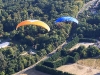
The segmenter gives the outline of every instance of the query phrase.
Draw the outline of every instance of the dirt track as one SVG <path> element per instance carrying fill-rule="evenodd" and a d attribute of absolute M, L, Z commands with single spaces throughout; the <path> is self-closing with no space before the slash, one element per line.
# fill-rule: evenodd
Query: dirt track
<path fill-rule="evenodd" d="M 89 46 L 95 44 L 93 43 L 79 43 L 77 44 L 69 50 L 71 51 L 78 48 L 80 45 L 81 47 L 81 45 L 86 47 L 87 48 Z"/>

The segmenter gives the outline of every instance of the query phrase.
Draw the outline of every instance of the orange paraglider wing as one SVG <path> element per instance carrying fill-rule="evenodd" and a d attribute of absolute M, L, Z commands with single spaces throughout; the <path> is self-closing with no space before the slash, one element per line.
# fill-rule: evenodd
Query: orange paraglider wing
<path fill-rule="evenodd" d="M 29 25 L 34 25 L 39 26 L 46 29 L 48 31 L 50 31 L 50 27 L 45 23 L 39 20 L 26 20 L 21 22 L 17 25 L 16 29 L 16 31 L 19 27 Z"/>

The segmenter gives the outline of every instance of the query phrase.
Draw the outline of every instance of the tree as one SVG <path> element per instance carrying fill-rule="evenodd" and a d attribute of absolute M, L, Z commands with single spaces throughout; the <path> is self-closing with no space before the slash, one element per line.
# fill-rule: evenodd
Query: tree
<path fill-rule="evenodd" d="M 34 61 L 35 60 L 36 63 L 40 58 L 39 55 L 36 54 L 35 57 Z"/>
<path fill-rule="evenodd" d="M 87 49 L 88 58 L 89 57 L 94 57 L 99 55 L 100 54 L 99 49 L 93 46 L 89 46 Z"/>
<path fill-rule="evenodd" d="M 87 58 L 88 56 L 87 51 L 86 53 L 86 49 L 82 50 L 81 53 L 82 53 L 80 57 L 83 58 Z"/>
<path fill-rule="evenodd" d="M 50 53 L 53 49 L 53 48 L 52 44 L 49 44 L 46 49 L 47 53 Z"/>
<path fill-rule="evenodd" d="M 2 1 L 3 0 L 0 0 L 0 8 L 1 10 L 4 5 Z"/>
<path fill-rule="evenodd" d="M 4 25 L 0 24 L 0 35 L 2 35 L 3 31 L 3 26 Z"/>
<path fill-rule="evenodd" d="M 0 71 L 0 75 L 5 75 L 5 72 L 2 71 L 1 73 Z"/>
<path fill-rule="evenodd" d="M 78 52 L 74 52 L 74 61 L 77 62 L 80 58 L 80 56 Z"/>
<path fill-rule="evenodd" d="M 0 70 L 2 73 L 3 69 L 4 71 L 7 66 L 7 63 L 4 58 L 4 56 L 0 51 Z"/>
<path fill-rule="evenodd" d="M 77 51 L 81 56 L 81 51 L 85 49 L 85 46 L 82 45 L 78 47 Z"/>
<path fill-rule="evenodd" d="M 20 61 L 19 60 L 18 66 L 18 70 L 20 70 L 24 69 L 24 64 Z"/>

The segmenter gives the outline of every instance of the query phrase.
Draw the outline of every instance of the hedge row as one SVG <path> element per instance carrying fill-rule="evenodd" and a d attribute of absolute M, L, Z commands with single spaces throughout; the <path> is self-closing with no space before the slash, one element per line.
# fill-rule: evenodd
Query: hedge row
<path fill-rule="evenodd" d="M 66 72 L 59 71 L 55 69 L 42 65 L 38 65 L 34 68 L 37 70 L 51 75 L 73 75 L 75 74 L 71 74 Z"/>
<path fill-rule="evenodd" d="M 79 41 L 79 37 L 77 36 L 63 48 L 65 49 L 63 50 L 68 50 L 78 43 Z"/>
<path fill-rule="evenodd" d="M 67 55 L 68 56 L 61 58 L 63 59 L 58 59 L 58 60 L 51 62 L 53 61 L 44 61 L 43 65 L 47 66 L 51 68 L 56 68 L 69 63 L 73 63 L 77 60 L 74 59 L 74 57 Z"/>

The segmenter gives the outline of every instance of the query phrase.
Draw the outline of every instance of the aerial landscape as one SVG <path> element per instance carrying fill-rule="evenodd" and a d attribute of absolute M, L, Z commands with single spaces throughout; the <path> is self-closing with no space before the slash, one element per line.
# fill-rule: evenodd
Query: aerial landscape
<path fill-rule="evenodd" d="M 0 75 L 100 75 L 100 0 L 0 0 Z"/>

